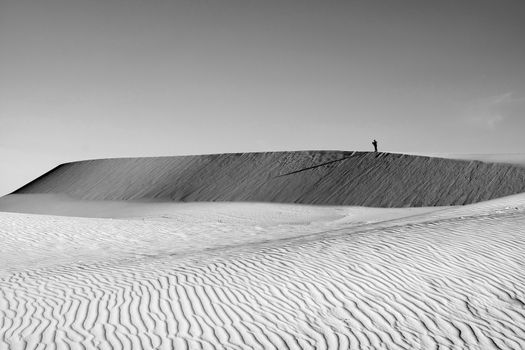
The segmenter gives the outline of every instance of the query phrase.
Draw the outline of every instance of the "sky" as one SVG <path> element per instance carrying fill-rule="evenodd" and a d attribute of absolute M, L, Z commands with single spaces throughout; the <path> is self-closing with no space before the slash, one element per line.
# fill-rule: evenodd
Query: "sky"
<path fill-rule="evenodd" d="M 365 1 L 300 0 L 0 0 L 0 195 L 10 192 L 62 162 L 95 158 L 315 149 L 372 150 L 371 139 L 378 139 L 380 151 L 407 153 L 525 153 L 525 1 L 446 0 L 436 1 L 414 0 Z"/>

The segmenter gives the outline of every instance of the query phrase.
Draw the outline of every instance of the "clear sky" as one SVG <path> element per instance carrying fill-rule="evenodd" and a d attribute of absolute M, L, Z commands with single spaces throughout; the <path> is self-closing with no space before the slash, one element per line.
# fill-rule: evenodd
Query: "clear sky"
<path fill-rule="evenodd" d="M 90 158 L 310 149 L 371 150 L 371 139 L 378 139 L 380 151 L 415 153 L 492 153 L 525 152 L 525 1 L 438 0 L 339 1 L 317 0 L 0 0 L 0 195 L 14 189 L 61 162 Z"/>

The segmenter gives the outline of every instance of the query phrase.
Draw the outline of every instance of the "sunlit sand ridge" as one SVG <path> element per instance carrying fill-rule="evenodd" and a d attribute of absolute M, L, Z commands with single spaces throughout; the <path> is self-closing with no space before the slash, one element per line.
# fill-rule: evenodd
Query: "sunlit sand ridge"
<path fill-rule="evenodd" d="M 193 203 L 94 201 L 50 192 L 9 197 L 3 204 L 9 206 L 21 199 L 25 208 L 48 212 L 98 217 L 53 216 L 2 212 L 0 219 L 0 349 L 427 349 L 523 349 L 525 341 L 525 193 L 463 206 L 407 208 L 377 208 L 266 203 Z M 481 198 L 477 193 L 469 193 L 468 198 Z M 480 165 L 471 162 L 473 174 Z M 29 208 L 27 197 L 37 201 Z M 103 193 L 93 187 L 90 193 Z"/>
<path fill-rule="evenodd" d="M 6 213 L 1 214 L 2 264 L 0 304 L 0 348 L 38 349 L 42 345 L 60 349 L 127 349 L 131 348 L 188 349 L 252 348 L 267 349 L 425 348 L 520 349 L 525 342 L 525 245 L 523 237 L 525 224 L 525 196 L 518 195 L 488 206 L 481 204 L 449 209 L 381 222 L 363 223 L 360 209 L 318 213 L 316 222 L 307 222 L 315 208 L 308 208 L 301 218 L 301 206 L 266 208 L 266 218 L 257 226 L 258 205 L 242 204 L 243 209 L 228 208 L 237 218 L 206 217 L 206 210 L 184 219 L 115 220 L 44 216 Z M 293 218 L 289 220 L 277 219 L 283 214 Z"/>

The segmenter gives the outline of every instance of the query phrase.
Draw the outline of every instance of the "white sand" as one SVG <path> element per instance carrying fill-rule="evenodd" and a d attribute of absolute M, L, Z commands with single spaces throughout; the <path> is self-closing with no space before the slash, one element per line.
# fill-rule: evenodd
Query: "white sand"
<path fill-rule="evenodd" d="M 487 154 L 475 153 L 467 154 L 439 153 L 435 153 L 428 156 L 447 158 L 449 159 L 468 160 L 476 160 L 484 162 L 495 163 L 501 163 L 517 165 L 521 166 L 525 166 L 525 153 L 503 153 Z"/>
<path fill-rule="evenodd" d="M 385 153 L 327 151 L 295 151 L 291 152 L 274 152 L 140 158 L 103 159 L 74 162 L 61 165 L 16 191 L 18 195 L 50 194 L 65 195 L 84 200 L 126 201 L 135 200 L 166 202 L 260 202 L 326 205 L 347 205 L 390 208 L 459 205 L 475 203 L 525 192 L 525 168 L 519 166 Z M 19 201 L 20 212 L 26 212 L 23 201 Z M 0 199 L 0 211 L 4 207 Z"/>
<path fill-rule="evenodd" d="M 0 349 L 396 349 L 523 349 L 525 341 L 525 194 L 463 207 L 410 209 L 382 209 L 243 203 L 179 204 L 150 210 L 148 217 L 120 219 L 67 217 L 8 213 L 0 213 Z M 139 213 L 116 207 L 111 215 L 121 217 Z"/>

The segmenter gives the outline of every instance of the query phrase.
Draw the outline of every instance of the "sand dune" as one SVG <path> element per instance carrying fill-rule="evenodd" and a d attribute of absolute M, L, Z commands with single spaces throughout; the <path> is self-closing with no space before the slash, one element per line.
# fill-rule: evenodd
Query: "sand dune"
<path fill-rule="evenodd" d="M 476 160 L 486 162 L 511 164 L 520 166 L 525 167 L 525 153 L 512 153 L 490 154 L 449 154 L 443 153 L 432 155 L 435 156 L 445 158 L 467 160 Z"/>
<path fill-rule="evenodd" d="M 417 213 L 407 210 L 406 216 L 398 215 L 381 222 L 376 210 L 374 222 L 366 222 L 367 208 L 323 208 L 297 205 L 224 203 L 187 204 L 190 215 L 181 214 L 173 219 L 137 219 L 115 220 L 0 213 L 1 262 L 0 287 L 0 348 L 113 349 L 521 349 L 525 343 L 525 194 L 478 204 Z M 196 209 L 202 205 L 213 205 L 215 209 Z"/>
<path fill-rule="evenodd" d="M 386 154 L 330 152 L 291 152 L 160 158 L 97 160 L 64 164 L 0 201 L 0 210 L 66 215 L 61 216 L 0 212 L 0 349 L 433 349 L 524 349 L 525 341 L 525 194 L 513 194 L 523 190 L 525 169 L 508 165 Z M 329 205 L 335 203 L 386 206 L 424 206 L 415 208 L 375 208 Z M 463 206 L 435 206 L 483 201 Z M 326 205 L 287 204 L 293 202 Z"/>
<path fill-rule="evenodd" d="M 375 207 L 410 207 L 459 205 L 483 201 L 525 191 L 525 168 L 509 165 L 404 155 L 398 154 L 327 151 L 276 152 L 152 158 L 106 159 L 69 163 L 60 166 L 18 190 L 14 194 L 60 194 L 79 199 L 94 200 L 144 200 L 188 202 L 203 201 L 238 201 L 292 203 L 334 205 L 355 205 Z"/>
<path fill-rule="evenodd" d="M 291 205 L 279 205 L 280 216 L 276 217 L 275 212 L 276 207 L 267 203 L 245 203 L 249 205 L 239 205 L 234 202 L 195 202 L 191 203 L 179 202 L 135 201 L 87 200 L 74 198 L 66 195 L 46 194 L 14 194 L 0 198 L 0 211 L 11 212 L 67 216 L 101 218 L 144 218 L 151 219 L 155 218 L 185 221 L 187 217 L 215 221 L 220 220 L 229 222 L 234 218 L 247 222 L 259 222 L 268 220 L 274 222 L 281 220 L 308 220 L 313 221 L 322 220 L 324 216 L 330 217 L 348 214 L 349 209 L 363 219 L 375 220 L 406 216 L 409 211 L 415 214 L 431 211 L 435 211 L 437 207 L 391 208 L 387 210 L 377 210 L 380 208 L 365 208 L 338 206 L 322 206 L 304 205 L 299 207 Z M 258 208 L 255 212 L 253 208 Z"/>

